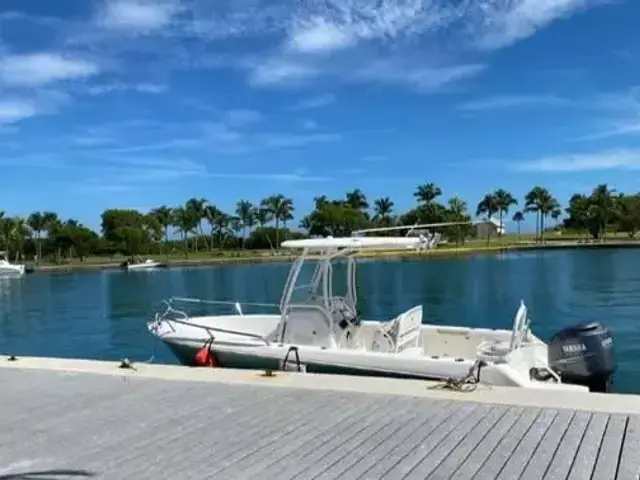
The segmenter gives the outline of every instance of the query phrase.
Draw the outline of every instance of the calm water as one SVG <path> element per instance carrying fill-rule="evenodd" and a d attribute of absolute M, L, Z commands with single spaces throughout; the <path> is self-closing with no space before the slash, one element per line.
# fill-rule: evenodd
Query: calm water
<path fill-rule="evenodd" d="M 359 263 L 359 306 L 365 318 L 390 318 L 418 303 L 423 303 L 425 322 L 459 325 L 511 328 L 519 300 L 523 298 L 530 309 L 533 331 L 544 339 L 568 324 L 589 320 L 601 321 L 611 329 L 615 337 L 619 368 L 616 380 L 616 391 L 640 393 L 640 250 L 604 250 L 513 253 L 495 256 L 436 260 L 428 262 L 371 261 Z M 117 360 L 127 356 L 134 361 L 147 361 L 153 354 L 155 363 L 176 363 L 174 357 L 146 331 L 145 322 L 161 305 L 160 301 L 172 295 L 260 302 L 278 302 L 289 264 L 270 264 L 169 269 L 150 272 L 124 272 L 38 273 L 19 279 L 0 279 L 0 352 L 6 354 L 88 358 Z"/>

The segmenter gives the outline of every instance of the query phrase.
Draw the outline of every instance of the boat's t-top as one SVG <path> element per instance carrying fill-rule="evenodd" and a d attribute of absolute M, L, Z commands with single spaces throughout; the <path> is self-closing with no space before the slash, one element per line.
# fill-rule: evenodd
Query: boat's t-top
<path fill-rule="evenodd" d="M 367 237 L 356 236 L 352 237 L 335 238 L 331 237 L 314 239 L 284 241 L 281 247 L 302 250 L 290 269 L 281 300 L 280 309 L 283 319 L 280 339 L 284 340 L 285 330 L 294 326 L 291 317 L 296 316 L 296 325 L 304 318 L 322 313 L 328 323 L 327 335 L 330 346 L 335 346 L 342 337 L 351 333 L 354 327 L 358 327 L 360 323 L 357 307 L 356 261 L 353 254 L 364 251 L 404 251 L 408 249 L 421 250 L 424 246 L 424 237 Z M 343 295 L 337 295 L 333 288 L 343 283 L 334 276 L 334 268 L 337 264 L 346 262 L 346 281 Z M 305 283 L 301 274 L 306 262 L 316 263 L 310 283 Z M 300 299 L 297 293 L 305 290 L 309 293 L 306 298 Z M 296 315 L 304 311 L 305 315 Z"/>

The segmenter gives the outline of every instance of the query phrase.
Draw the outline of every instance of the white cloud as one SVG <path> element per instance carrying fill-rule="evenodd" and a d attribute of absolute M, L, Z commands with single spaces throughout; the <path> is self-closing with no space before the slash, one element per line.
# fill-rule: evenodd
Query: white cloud
<path fill-rule="evenodd" d="M 169 25 L 174 15 L 180 11 L 179 3 L 175 1 L 125 0 L 107 0 L 103 11 L 100 12 L 98 23 L 106 28 L 131 30 L 141 32 L 149 32 Z"/>
<path fill-rule="evenodd" d="M 59 81 L 88 78 L 99 73 L 100 69 L 98 65 L 86 60 L 69 58 L 57 53 L 36 53 L 23 55 L 8 55 L 0 60 L 0 81 L 6 85 L 31 87 L 44 85 Z"/>
<path fill-rule="evenodd" d="M 529 171 L 560 173 L 622 169 L 640 169 L 640 150 L 622 149 L 590 153 L 569 154 L 540 158 L 523 162 L 514 162 L 509 164 L 510 168 L 518 171 L 531 172 Z"/>
<path fill-rule="evenodd" d="M 420 91 L 433 91 L 451 83 L 475 76 L 483 71 L 486 67 L 480 64 L 467 64 L 438 67 L 416 67 L 406 62 L 399 62 L 391 60 L 380 60 L 354 72 L 355 78 L 380 82 L 384 83 L 404 85 Z"/>
<path fill-rule="evenodd" d="M 190 68 L 238 68 L 246 71 L 248 84 L 255 86 L 286 86 L 308 84 L 322 79 L 390 83 L 430 91 L 471 76 L 481 71 L 485 62 L 477 57 L 477 50 L 488 50 L 505 47 L 542 29 L 556 20 L 609 0 L 432 0 L 324 0 L 308 2 L 293 0 L 240 0 L 229 2 L 210 2 L 202 0 L 103 0 L 93 20 L 82 25 L 76 22 L 65 40 L 66 45 L 103 53 L 113 58 L 122 58 L 128 54 L 139 54 L 154 65 L 178 65 Z M 245 42 L 231 57 L 212 47 L 212 41 L 237 39 L 256 36 L 260 41 Z M 145 34 L 149 38 L 139 38 L 134 42 L 124 33 Z"/>
<path fill-rule="evenodd" d="M 584 102 L 584 104 L 600 111 L 600 115 L 597 120 L 597 131 L 572 139 L 577 141 L 600 140 L 614 137 L 627 136 L 637 136 L 640 132 L 640 87 L 636 86 L 623 93 L 609 93 L 596 95 Z"/>
<path fill-rule="evenodd" d="M 19 121 L 36 115 L 37 111 L 36 106 L 32 103 L 19 100 L 0 100 L 0 125 L 15 123 Z"/>
<path fill-rule="evenodd" d="M 575 104 L 572 100 L 552 95 L 498 95 L 468 102 L 458 106 L 458 110 L 469 111 L 494 110 L 502 109 L 528 107 L 540 107 L 567 106 Z"/>
<path fill-rule="evenodd" d="M 282 58 L 273 58 L 257 64 L 250 68 L 249 83 L 253 85 L 259 86 L 280 85 L 295 84 L 322 74 L 322 71 L 316 67 L 299 63 Z"/>
<path fill-rule="evenodd" d="M 320 17 L 315 17 L 308 21 L 299 21 L 294 28 L 291 36 L 288 41 L 288 47 L 293 50 L 300 52 L 307 53 L 324 52 L 343 48 L 353 44 L 358 40 L 352 31 L 343 29 L 336 25 L 328 22 L 324 19 Z"/>
<path fill-rule="evenodd" d="M 428 91 L 479 73 L 483 67 L 479 62 L 469 63 L 457 59 L 464 50 L 490 50 L 505 47 L 531 35 L 560 18 L 603 3 L 608 0 L 495 0 L 451 2 L 443 0 L 382 0 L 375 2 L 356 0 L 327 0 L 293 9 L 291 17 L 285 21 L 287 33 L 284 43 L 263 62 L 256 65 L 250 77 L 254 85 L 297 84 L 307 82 L 314 77 L 327 76 L 401 84 Z M 419 52 L 419 62 L 406 56 L 413 48 L 403 49 L 399 45 L 415 47 L 414 40 L 423 40 L 429 49 Z M 364 61 L 362 54 L 369 48 L 377 53 Z M 348 59 L 334 54 L 351 52 Z M 394 45 L 392 49 L 386 51 L 379 46 Z M 360 70 L 354 75 L 348 74 L 355 69 Z"/>
<path fill-rule="evenodd" d="M 314 9 L 297 13 L 292 20 L 287 44 L 288 48 L 305 53 L 314 53 L 338 50 L 355 45 L 360 41 L 378 39 L 389 39 L 405 35 L 413 36 L 445 26 L 451 22 L 453 13 L 444 2 L 438 2 L 431 0 L 384 0 L 377 2 L 367 2 L 356 0 L 327 0 Z"/>
<path fill-rule="evenodd" d="M 336 101 L 336 96 L 332 94 L 324 94 L 317 96 L 313 97 L 301 100 L 301 101 L 291 107 L 290 110 L 295 111 L 311 109 L 318 108 L 330 105 Z"/>
<path fill-rule="evenodd" d="M 274 148 L 278 149 L 283 148 L 299 147 L 314 143 L 319 143 L 334 142 L 340 140 L 340 136 L 336 134 L 311 134 L 303 135 L 289 134 L 268 133 L 264 134 L 259 134 L 254 137 L 267 148 Z"/>
<path fill-rule="evenodd" d="M 260 152 L 268 150 L 277 150 L 302 147 L 312 144 L 336 142 L 341 140 L 341 135 L 333 133 L 322 133 L 297 134 L 276 132 L 246 131 L 235 129 L 230 125 L 219 123 L 213 123 L 203 126 L 202 148 L 210 149 L 219 154 L 246 154 Z"/>
<path fill-rule="evenodd" d="M 291 183 L 312 182 L 319 182 L 332 181 L 333 177 L 309 175 L 305 173 L 272 173 L 266 172 L 264 173 L 256 173 L 252 174 L 240 173 L 209 173 L 208 176 L 214 178 L 221 178 L 245 180 L 258 180 L 256 181 L 266 180 L 279 181 Z"/>
<path fill-rule="evenodd" d="M 503 48 L 512 44 L 519 40 L 529 37 L 558 19 L 567 17 L 579 11 L 613 1 L 611 0 L 490 0 L 479 2 L 472 1 L 465 16 L 467 21 L 467 29 L 478 48 L 488 50 Z"/>
<path fill-rule="evenodd" d="M 113 92 L 120 92 L 133 91 L 141 93 L 154 94 L 158 94 L 163 93 L 168 90 L 168 86 L 164 85 L 148 83 L 129 84 L 118 82 L 102 84 L 93 85 L 87 88 L 87 92 L 91 95 L 102 95 Z"/>

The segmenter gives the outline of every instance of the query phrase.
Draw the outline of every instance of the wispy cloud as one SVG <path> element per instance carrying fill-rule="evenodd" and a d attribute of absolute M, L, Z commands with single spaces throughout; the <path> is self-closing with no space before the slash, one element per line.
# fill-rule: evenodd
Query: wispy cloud
<path fill-rule="evenodd" d="M 609 0 L 496 0 L 451 2 L 447 0 L 323 0 L 319 2 L 244 0 L 233 2 L 207 2 L 198 0 L 103 0 L 90 22 L 75 22 L 64 43 L 79 51 L 102 52 L 118 59 L 123 53 L 142 52 L 150 60 L 165 65 L 175 61 L 191 68 L 239 68 L 246 71 L 248 84 L 259 87 L 308 84 L 320 79 L 354 82 L 375 82 L 409 87 L 419 91 L 429 92 L 478 74 L 484 69 L 485 61 L 466 54 L 503 48 L 534 34 L 556 20 L 604 3 Z M 210 51 L 211 41 L 258 36 L 260 41 L 226 59 L 222 58 L 220 52 Z M 84 60 L 69 59 L 63 67 L 58 60 L 58 70 L 67 70 L 63 77 L 87 75 L 98 67 Z M 130 34 L 143 37 L 131 42 Z"/>
<path fill-rule="evenodd" d="M 202 148 L 211 150 L 219 154 L 248 154 L 271 150 L 298 148 L 313 144 L 336 142 L 341 140 L 341 135 L 334 133 L 317 133 L 299 134 L 283 132 L 251 131 L 236 129 L 231 125 L 220 123 L 211 123 L 203 126 Z"/>
<path fill-rule="evenodd" d="M 290 110 L 294 111 L 298 111 L 318 108 L 326 106 L 333 104 L 336 100 L 336 96 L 333 94 L 325 94 L 313 97 L 304 99 L 300 101 L 291 107 Z"/>
<path fill-rule="evenodd" d="M 416 67 L 408 63 L 389 60 L 380 60 L 354 72 L 356 78 L 391 84 L 406 86 L 418 91 L 427 92 L 437 90 L 448 84 L 476 76 L 487 67 L 481 64 L 467 64 L 438 67 Z"/>
<path fill-rule="evenodd" d="M 171 21 L 174 15 L 178 13 L 181 9 L 178 1 L 158 0 L 160 1 L 142 0 L 107 0 L 103 9 L 99 10 L 97 21 L 98 24 L 107 28 L 123 30 L 130 30 L 142 33 L 147 33 L 159 29 L 168 25 Z"/>
<path fill-rule="evenodd" d="M 16 100 L 0 100 L 0 125 L 8 124 L 17 122 L 23 119 L 37 115 L 37 109 L 33 103 Z"/>
<path fill-rule="evenodd" d="M 379 2 L 364 2 L 356 0 L 326 1 L 304 8 L 293 9 L 287 24 L 285 41 L 261 61 L 254 64 L 249 77 L 252 84 L 259 86 L 285 85 L 307 83 L 312 79 L 324 76 L 350 80 L 389 83 L 407 86 L 422 91 L 432 91 L 451 83 L 477 75 L 484 69 L 483 62 L 461 62 L 459 52 L 473 50 L 492 50 L 505 47 L 531 35 L 558 19 L 605 2 L 607 0 L 521 0 L 507 1 L 501 0 L 450 2 L 435 0 L 383 0 Z M 428 39 L 429 51 L 420 51 L 420 61 L 416 62 L 411 53 L 417 38 Z M 378 48 L 391 43 L 406 47 L 390 49 Z"/>
<path fill-rule="evenodd" d="M 32 87 L 46 85 L 54 82 L 68 80 L 87 78 L 99 74 L 100 68 L 96 63 L 82 59 L 64 56 L 58 53 L 37 53 L 21 55 L 8 55 L 0 59 L 0 82 L 10 86 Z"/>
<path fill-rule="evenodd" d="M 309 174 L 304 170 L 296 171 L 292 173 L 275 173 L 271 171 L 247 173 L 211 171 L 203 164 L 186 158 L 147 158 L 125 157 L 110 162 L 97 168 L 80 168 L 78 172 L 87 176 L 83 182 L 74 183 L 71 187 L 80 193 L 87 194 L 99 194 L 113 192 L 122 192 L 137 188 L 143 188 L 174 181 L 180 178 L 195 178 L 228 179 L 244 181 L 269 181 L 289 183 L 324 182 L 334 180 L 330 177 Z"/>
<path fill-rule="evenodd" d="M 517 171 L 528 172 L 534 171 L 536 172 L 565 173 L 606 170 L 625 169 L 640 169 L 640 150 L 624 149 L 591 153 L 568 154 L 546 157 L 520 162 L 511 162 L 508 164 L 509 168 Z"/>
<path fill-rule="evenodd" d="M 597 120 L 598 126 L 594 127 L 594 131 L 585 135 L 572 139 L 578 141 L 592 141 L 624 136 L 637 136 L 640 132 L 640 87 L 635 86 L 626 92 L 620 93 L 616 93 L 600 94 L 588 103 L 602 112 Z"/>
<path fill-rule="evenodd" d="M 603 4 L 610 3 L 614 0 L 515 0 L 511 1 L 495 0 L 480 2 L 470 2 L 466 15 L 468 19 L 467 30 L 479 49 L 490 50 L 506 47 L 522 39 L 529 37 L 558 19 L 565 18 L 580 11 Z"/>
<path fill-rule="evenodd" d="M 332 177 L 324 176 L 309 175 L 305 173 L 279 173 L 265 172 L 263 173 L 254 173 L 250 174 L 242 173 L 211 173 L 207 176 L 214 178 L 223 178 L 245 180 L 271 180 L 291 183 L 314 182 L 325 182 L 334 180 Z"/>
<path fill-rule="evenodd" d="M 102 95 L 113 92 L 135 92 L 153 94 L 158 94 L 163 93 L 168 90 L 168 86 L 159 84 L 147 83 L 128 84 L 120 82 L 114 82 L 112 83 L 107 83 L 88 86 L 86 90 L 90 95 Z"/>
<path fill-rule="evenodd" d="M 533 107 L 545 107 L 568 106 L 575 105 L 576 101 L 554 95 L 545 94 L 539 95 L 498 95 L 467 102 L 460 105 L 457 108 L 464 111 L 475 111 L 504 109 Z"/>

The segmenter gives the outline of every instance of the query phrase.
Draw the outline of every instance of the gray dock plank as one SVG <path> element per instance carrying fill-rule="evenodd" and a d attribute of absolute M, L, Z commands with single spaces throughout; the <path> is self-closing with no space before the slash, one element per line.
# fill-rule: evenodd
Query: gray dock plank
<path fill-rule="evenodd" d="M 615 479 L 618 471 L 619 459 L 627 425 L 627 417 L 620 415 L 612 415 L 609 419 L 596 462 L 595 468 L 592 476 L 592 480 L 611 480 Z"/>
<path fill-rule="evenodd" d="M 564 477 L 568 480 L 577 480 L 590 479 L 594 471 L 595 465 L 603 438 L 609 421 L 609 416 L 605 414 L 594 414 L 591 418 L 581 442 L 573 461 L 569 475 Z"/>
<path fill-rule="evenodd" d="M 528 480 L 543 479 L 546 474 L 550 464 L 555 456 L 556 451 L 562 440 L 576 412 L 570 411 L 560 411 L 551 424 L 538 445 L 531 458 L 516 448 L 511 460 L 520 463 L 527 463 L 525 470 L 519 478 L 522 480 Z"/>
<path fill-rule="evenodd" d="M 637 480 L 640 473 L 640 416 L 507 406 L 403 396 L 248 385 L 237 385 L 78 373 L 74 374 L 1 368 L 3 414 L 0 418 L 0 478 L 43 478 L 80 478 L 89 474 L 96 478 L 175 479 L 208 478 L 245 479 L 382 479 L 481 480 L 498 479 Z"/>
<path fill-rule="evenodd" d="M 636 416 L 628 417 L 621 454 L 619 458 L 619 464 L 616 478 L 620 480 L 638 480 L 640 476 L 639 457 L 640 459 L 640 417 Z"/>

